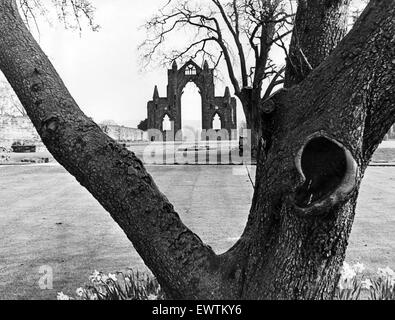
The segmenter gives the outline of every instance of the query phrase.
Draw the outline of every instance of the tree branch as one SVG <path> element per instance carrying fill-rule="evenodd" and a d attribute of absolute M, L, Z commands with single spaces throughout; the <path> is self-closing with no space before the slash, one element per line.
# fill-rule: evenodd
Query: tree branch
<path fill-rule="evenodd" d="M 203 244 L 199 237 L 184 225 L 168 200 L 159 190 L 139 159 L 134 154 L 111 139 L 88 117 L 78 107 L 50 62 L 26 28 L 18 13 L 14 0 L 3 0 L 0 5 L 0 68 L 15 91 L 47 148 L 59 163 L 67 169 L 101 204 L 121 227 L 147 265 L 157 277 L 171 298 L 212 298 L 216 291 L 216 282 L 215 271 L 217 267 L 217 258 L 211 248 Z"/>
<path fill-rule="evenodd" d="M 336 0 L 332 1 L 320 0 L 305 0 L 298 2 L 298 7 L 296 15 L 294 29 L 289 50 L 289 57 L 287 62 L 285 87 L 290 87 L 301 82 L 309 73 L 327 58 L 332 51 L 339 43 L 347 33 L 348 25 L 348 18 L 349 0 Z M 305 64 L 307 60 L 310 64 Z"/>
<path fill-rule="evenodd" d="M 278 70 L 274 77 L 271 79 L 270 83 L 267 88 L 262 98 L 262 102 L 263 101 L 267 100 L 270 96 L 274 88 L 279 85 L 284 83 L 284 80 L 279 80 L 280 76 L 281 77 L 285 70 L 285 67 L 283 67 L 279 70 Z"/>
<path fill-rule="evenodd" d="M 376 149 L 395 121 L 395 79 L 394 75 L 395 39 L 395 20 L 393 19 L 395 12 L 394 0 L 388 1 L 372 0 L 361 16 L 352 30 L 326 60 L 320 65 L 297 87 L 296 92 L 305 92 L 297 99 L 306 99 L 301 110 L 293 110 L 294 114 L 299 114 L 298 121 L 320 114 L 320 118 L 329 118 L 328 113 L 342 115 L 337 124 L 326 124 L 340 129 L 344 127 L 357 136 L 349 139 L 354 144 L 355 159 L 362 159 L 360 164 L 362 168 L 366 167 Z M 328 101 L 324 104 L 316 104 L 323 96 Z M 327 132 L 337 132 L 329 128 Z M 339 141 L 346 138 L 338 136 Z"/>
<path fill-rule="evenodd" d="M 240 67 L 242 79 L 242 86 L 244 87 L 248 86 L 248 80 L 247 71 L 246 60 L 244 52 L 243 47 L 240 41 L 239 22 L 239 18 L 237 6 L 235 0 L 233 0 L 232 4 L 233 8 L 233 11 L 235 15 L 235 23 L 236 25 L 234 29 L 225 11 L 219 0 L 211 0 L 216 5 L 219 10 L 222 17 L 229 30 L 232 35 L 237 48 L 240 61 Z"/>

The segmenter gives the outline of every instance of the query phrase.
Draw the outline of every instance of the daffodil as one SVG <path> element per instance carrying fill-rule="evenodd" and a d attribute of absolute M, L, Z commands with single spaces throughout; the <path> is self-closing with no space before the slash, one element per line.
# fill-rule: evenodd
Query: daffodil
<path fill-rule="evenodd" d="M 82 288 L 78 288 L 76 291 L 77 296 L 82 297 L 84 296 L 85 292 L 86 291 Z"/>
<path fill-rule="evenodd" d="M 338 286 L 341 290 L 346 289 L 348 289 L 352 287 L 352 281 L 356 275 L 357 274 L 353 267 L 351 267 L 348 263 L 344 262 L 341 271 L 341 275 Z"/>
<path fill-rule="evenodd" d="M 371 280 L 370 279 L 366 279 L 361 282 L 361 287 L 364 289 L 370 290 L 373 286 L 373 284 Z"/>
<path fill-rule="evenodd" d="M 115 274 L 109 273 L 108 276 L 108 278 L 115 282 L 117 282 L 118 279 L 117 278 Z"/>
<path fill-rule="evenodd" d="M 102 273 L 96 270 L 95 270 L 89 278 L 91 282 L 97 281 L 101 281 L 102 279 Z"/>
<path fill-rule="evenodd" d="M 67 294 L 66 296 L 63 292 L 59 292 L 57 295 L 57 300 L 71 300 L 71 299 Z"/>
<path fill-rule="evenodd" d="M 384 268 L 378 268 L 378 273 L 380 277 L 385 278 L 395 278 L 395 273 L 392 269 L 387 266 L 387 267 L 383 269 Z"/>
<path fill-rule="evenodd" d="M 356 272 L 348 263 L 344 262 L 341 273 L 341 277 L 345 280 L 351 280 L 356 276 Z"/>
<path fill-rule="evenodd" d="M 361 263 L 357 263 L 353 265 L 352 268 L 357 274 L 361 273 L 365 270 L 365 266 Z"/>

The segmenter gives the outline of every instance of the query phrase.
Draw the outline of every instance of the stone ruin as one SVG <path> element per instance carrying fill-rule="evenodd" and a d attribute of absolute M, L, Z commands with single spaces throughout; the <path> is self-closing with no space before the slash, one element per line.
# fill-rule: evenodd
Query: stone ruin
<path fill-rule="evenodd" d="M 167 97 L 160 97 L 157 86 L 155 86 L 153 99 L 147 103 L 148 123 L 148 129 L 155 129 L 165 133 L 165 129 L 163 126 L 164 120 L 167 119 L 174 123 L 174 132 L 178 132 L 182 128 L 181 99 L 184 87 L 190 82 L 194 82 L 199 89 L 201 97 L 202 104 L 201 108 L 202 112 L 202 130 L 208 130 L 213 129 L 213 119 L 219 117 L 221 125 L 221 129 L 225 129 L 228 133 L 230 139 L 238 139 L 234 133 L 237 128 L 236 103 L 236 99 L 231 96 L 229 88 L 227 86 L 223 96 L 215 96 L 214 75 L 214 69 L 210 69 L 206 60 L 202 69 L 194 61 L 190 60 L 179 69 L 176 62 L 173 63 L 172 68 L 168 70 Z M 201 138 L 206 141 L 206 136 Z"/>

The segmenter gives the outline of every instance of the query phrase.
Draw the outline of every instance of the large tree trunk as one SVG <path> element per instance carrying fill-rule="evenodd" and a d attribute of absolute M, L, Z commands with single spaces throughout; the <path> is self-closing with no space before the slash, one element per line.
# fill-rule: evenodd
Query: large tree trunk
<path fill-rule="evenodd" d="M 303 82 L 289 90 L 283 90 L 272 98 L 276 110 L 271 115 L 272 130 L 271 147 L 267 152 L 265 163 L 257 168 L 256 190 L 247 227 L 241 239 L 227 255 L 227 259 L 233 260 L 238 273 L 245 275 L 241 280 L 243 297 L 252 298 L 256 297 L 272 299 L 332 299 L 339 275 L 338 271 L 343 262 L 354 217 L 359 187 L 366 168 L 374 151 L 394 121 L 394 42 L 394 1 L 372 1 L 354 29 L 328 59 Z"/>
<path fill-rule="evenodd" d="M 79 108 L 50 62 L 25 26 L 19 14 L 14 0 L 3 0 L 0 5 L 0 68 L 15 91 L 47 148 L 59 163 L 77 179 L 101 204 L 121 227 L 147 265 L 154 273 L 170 297 L 182 298 L 214 297 L 217 291 L 214 278 L 210 271 L 216 268 L 218 259 L 211 248 L 207 246 L 181 222 L 177 213 L 164 195 L 160 193 L 152 178 L 146 171 L 142 163 L 134 154 L 111 139 L 91 120 Z M 207 287 L 215 287 L 208 291 Z"/>
<path fill-rule="evenodd" d="M 173 207 L 157 187 L 139 159 L 104 134 L 77 106 L 49 61 L 23 24 L 13 0 L 3 0 L 0 5 L 0 67 L 17 94 L 46 146 L 56 159 L 98 200 L 125 232 L 147 265 L 157 277 L 170 298 L 241 299 L 327 299 L 333 296 L 352 225 L 359 186 L 367 165 L 374 151 L 395 119 L 394 92 L 394 21 L 395 11 L 394 0 L 373 0 L 353 30 L 325 61 L 297 86 L 281 91 L 270 99 L 270 104 L 275 109 L 259 108 L 264 129 L 262 136 L 266 143 L 257 166 L 256 187 L 249 219 L 243 235 L 233 248 L 222 255 L 217 255 L 181 222 Z"/>

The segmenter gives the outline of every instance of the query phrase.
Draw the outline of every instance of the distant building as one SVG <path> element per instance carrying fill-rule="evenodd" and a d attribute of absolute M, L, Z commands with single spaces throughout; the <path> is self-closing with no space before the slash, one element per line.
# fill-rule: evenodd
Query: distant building
<path fill-rule="evenodd" d="M 203 68 L 199 67 L 194 61 L 190 60 L 179 69 L 175 60 L 172 66 L 167 72 L 168 76 L 167 94 L 166 97 L 160 97 L 158 87 L 155 86 L 152 100 L 147 102 L 148 129 L 155 129 L 164 132 L 171 130 L 171 123 L 173 123 L 175 133 L 182 129 L 181 105 L 184 87 L 190 82 L 194 82 L 199 89 L 202 102 L 201 108 L 202 116 L 202 130 L 219 130 L 223 129 L 227 131 L 231 139 L 238 138 L 231 133 L 237 129 L 236 99 L 231 96 L 229 88 L 226 88 L 223 96 L 215 96 L 214 73 L 214 69 L 209 67 L 207 61 L 204 62 Z M 206 135 L 201 139 L 206 140 Z"/>
<path fill-rule="evenodd" d="M 38 151 L 46 150 L 39 136 L 30 119 L 26 116 L 21 115 L 1 114 L 0 112 L 0 147 L 10 149 L 13 143 L 19 143 L 25 145 L 35 145 Z M 125 142 L 144 141 L 146 136 L 145 132 L 134 128 L 130 128 L 112 123 L 110 124 L 100 124 L 100 126 L 105 133 L 115 140 L 121 142 Z"/>
<path fill-rule="evenodd" d="M 113 139 L 119 142 L 128 142 L 145 141 L 146 139 L 145 137 L 146 135 L 144 131 L 134 128 L 127 127 L 118 125 L 113 123 L 111 123 L 105 122 L 107 123 L 103 123 L 99 124 L 99 125 L 103 131 L 104 132 Z"/>

